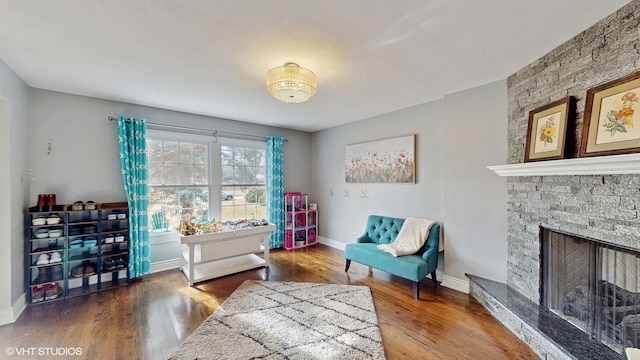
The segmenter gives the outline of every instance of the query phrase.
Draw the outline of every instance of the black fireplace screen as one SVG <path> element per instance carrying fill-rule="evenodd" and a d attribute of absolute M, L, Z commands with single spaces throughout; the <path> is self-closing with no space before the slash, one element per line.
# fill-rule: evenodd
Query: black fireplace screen
<path fill-rule="evenodd" d="M 542 261 L 541 268 L 541 304 L 559 315 L 591 336 L 619 353 L 623 352 L 624 346 L 640 347 L 640 283 L 638 279 L 640 265 L 639 252 L 629 249 L 608 244 L 597 240 L 589 239 L 540 227 Z"/>

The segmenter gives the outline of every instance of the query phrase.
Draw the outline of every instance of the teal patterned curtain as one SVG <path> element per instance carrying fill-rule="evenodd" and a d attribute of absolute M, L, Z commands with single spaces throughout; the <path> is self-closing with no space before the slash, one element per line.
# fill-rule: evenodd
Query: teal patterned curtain
<path fill-rule="evenodd" d="M 268 179 L 267 190 L 268 221 L 276 225 L 276 230 L 270 236 L 270 248 L 279 248 L 284 246 L 284 173 L 283 150 L 283 138 L 279 137 L 269 137 L 267 143 L 268 170 L 267 179 Z"/>
<path fill-rule="evenodd" d="M 123 181 L 129 207 L 130 253 L 128 268 L 130 280 L 150 273 L 150 253 L 147 210 L 148 206 L 148 167 L 146 149 L 146 123 L 144 119 L 126 118 L 120 116 L 118 120 L 118 131 L 121 165 Z"/>

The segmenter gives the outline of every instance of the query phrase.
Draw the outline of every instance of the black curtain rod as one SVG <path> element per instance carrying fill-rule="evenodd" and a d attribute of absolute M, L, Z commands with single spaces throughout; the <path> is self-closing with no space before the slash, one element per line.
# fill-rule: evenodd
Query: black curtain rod
<path fill-rule="evenodd" d="M 267 139 L 267 137 L 256 135 L 237 133 L 231 132 L 227 132 L 215 130 L 205 129 L 189 127 L 174 125 L 161 124 L 157 123 L 147 122 L 147 124 L 156 127 L 162 127 L 178 129 L 203 132 L 209 133 L 217 139 L 217 136 L 220 135 L 224 137 L 225 135 L 229 135 L 232 137 L 237 137 Z M 110 116 L 108 118 L 109 121 L 117 120 L 119 119 L 114 117 Z M 288 139 L 283 139 L 284 142 L 288 142 Z M 126 121 L 130 121 L 128 118 Z"/>

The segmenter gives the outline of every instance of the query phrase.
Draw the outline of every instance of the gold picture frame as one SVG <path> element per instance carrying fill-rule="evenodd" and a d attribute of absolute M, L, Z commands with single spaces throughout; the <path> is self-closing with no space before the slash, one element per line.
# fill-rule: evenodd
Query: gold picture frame
<path fill-rule="evenodd" d="M 600 85 L 588 90 L 586 100 L 581 141 L 578 156 L 584 157 L 633 153 L 640 152 L 640 121 L 636 121 L 640 112 L 640 71 Z"/>
<path fill-rule="evenodd" d="M 345 183 L 416 183 L 415 133 L 410 135 L 402 136 L 346 145 L 345 150 Z"/>
<path fill-rule="evenodd" d="M 560 159 L 564 158 L 566 151 L 566 141 L 568 125 L 568 119 L 573 116 L 574 105 L 575 101 L 573 97 L 569 96 L 533 110 L 529 112 L 528 127 L 525 148 L 525 162 L 529 162 L 545 160 Z"/>

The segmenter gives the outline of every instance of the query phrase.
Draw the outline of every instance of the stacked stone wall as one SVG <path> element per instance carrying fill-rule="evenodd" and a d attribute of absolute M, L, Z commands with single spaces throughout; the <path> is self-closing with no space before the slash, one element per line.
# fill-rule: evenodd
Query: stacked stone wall
<path fill-rule="evenodd" d="M 640 175 L 606 175 L 602 176 L 556 176 L 510 177 L 508 181 L 508 245 L 507 284 L 533 301 L 539 302 L 540 245 L 537 232 L 541 225 L 612 243 L 640 249 Z M 575 147 L 568 157 L 576 157 L 582 129 L 586 92 L 590 88 L 640 70 L 640 0 L 635 0 L 508 78 L 508 164 L 524 162 L 525 146 L 529 111 L 570 95 L 576 98 L 576 117 L 568 120 L 575 125 L 575 134 L 568 134 L 567 143 Z M 637 114 L 635 126 L 640 126 L 640 114 Z"/>

